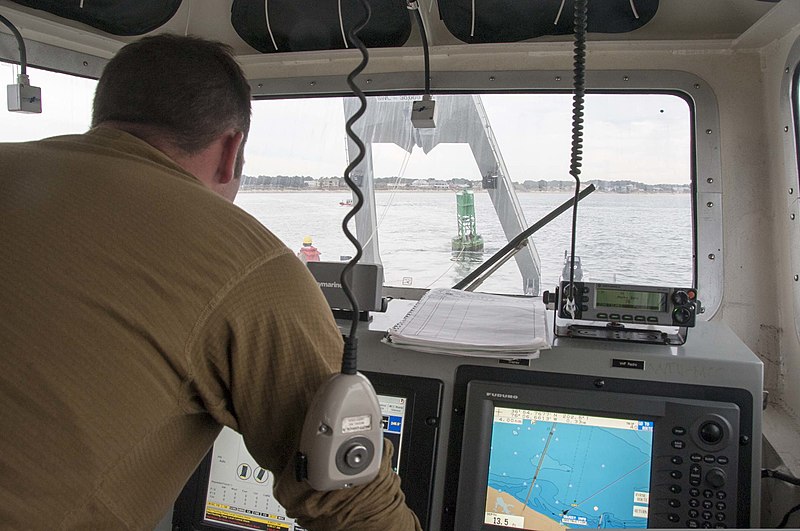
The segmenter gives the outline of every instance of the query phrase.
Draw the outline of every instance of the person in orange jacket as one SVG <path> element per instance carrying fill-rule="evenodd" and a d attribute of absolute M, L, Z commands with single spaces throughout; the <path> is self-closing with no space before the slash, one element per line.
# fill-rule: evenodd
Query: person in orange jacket
<path fill-rule="evenodd" d="M 319 262 L 321 253 L 313 244 L 311 236 L 305 236 L 303 240 L 303 245 L 300 249 L 297 255 L 304 263 L 309 262 Z"/>

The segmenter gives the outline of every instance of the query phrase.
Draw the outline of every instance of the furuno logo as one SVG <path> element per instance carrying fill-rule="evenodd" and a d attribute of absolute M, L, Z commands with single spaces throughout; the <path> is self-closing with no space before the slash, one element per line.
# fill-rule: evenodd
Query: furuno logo
<path fill-rule="evenodd" d="M 498 393 L 490 392 L 486 392 L 486 397 L 505 399 L 511 399 L 516 400 L 519 398 L 518 395 L 510 394 Z"/>
<path fill-rule="evenodd" d="M 322 288 L 337 288 L 337 289 L 342 287 L 340 283 L 336 282 L 332 282 L 320 281 L 318 283 L 321 289 Z"/>

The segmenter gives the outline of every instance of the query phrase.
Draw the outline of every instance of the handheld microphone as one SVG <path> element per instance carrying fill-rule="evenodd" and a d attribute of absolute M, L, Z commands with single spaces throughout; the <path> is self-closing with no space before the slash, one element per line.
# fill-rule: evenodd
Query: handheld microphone
<path fill-rule="evenodd" d="M 370 482 L 377 476 L 382 456 L 383 444 L 382 416 L 378 400 L 370 381 L 362 373 L 349 374 L 339 373 L 330 378 L 318 391 L 305 418 L 296 464 L 297 479 L 306 481 L 317 491 L 327 491 L 352 487 Z"/>

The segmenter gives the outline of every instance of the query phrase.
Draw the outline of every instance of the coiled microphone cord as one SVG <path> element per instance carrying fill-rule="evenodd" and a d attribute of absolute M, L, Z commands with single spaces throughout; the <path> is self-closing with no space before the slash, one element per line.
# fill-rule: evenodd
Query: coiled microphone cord
<path fill-rule="evenodd" d="M 361 210 L 363 203 L 363 194 L 351 177 L 351 172 L 365 159 L 365 145 L 352 129 L 353 124 L 362 117 L 366 110 L 367 104 L 365 94 L 355 82 L 355 78 L 366 68 L 369 58 L 368 50 L 356 34 L 365 27 L 371 17 L 371 9 L 369 3 L 365 0 L 359 0 L 365 11 L 365 17 L 347 32 L 350 41 L 361 53 L 362 58 L 360 62 L 346 78 L 347 83 L 350 89 L 358 98 L 361 105 L 345 124 L 346 134 L 356 145 L 358 149 L 358 153 L 345 169 L 344 176 L 345 181 L 356 197 L 353 207 L 343 218 L 342 231 L 356 249 L 355 254 L 342 270 L 340 281 L 343 291 L 350 303 L 352 312 L 352 318 L 349 336 L 344 337 L 344 348 L 341 371 L 344 374 L 354 375 L 357 371 L 357 338 L 356 334 L 359 321 L 360 310 L 356 299 L 351 289 L 349 280 L 352 276 L 352 270 L 363 254 L 361 245 L 348 228 L 348 223 Z"/>

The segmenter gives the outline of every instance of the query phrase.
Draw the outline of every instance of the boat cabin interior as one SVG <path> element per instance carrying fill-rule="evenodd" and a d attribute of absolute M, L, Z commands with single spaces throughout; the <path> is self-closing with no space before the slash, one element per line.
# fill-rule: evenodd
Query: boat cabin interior
<path fill-rule="evenodd" d="M 409 504 L 426 530 L 545 529 L 584 527 L 800 527 L 800 155 L 800 2 L 791 0 L 203 0 L 0 0 L 0 74 L 8 81 L 8 109 L 0 110 L 0 142 L 13 142 L 87 130 L 94 87 L 107 62 L 123 45 L 156 33 L 195 35 L 229 44 L 251 85 L 253 115 L 238 203 L 292 248 L 311 247 L 309 265 L 346 335 L 352 317 L 359 321 L 359 367 L 370 379 L 380 400 L 384 434 L 396 446 L 395 466 Z M 300 529 L 272 497 L 270 472 L 239 456 L 248 454 L 238 434 L 226 428 L 156 529 Z M 357 207 L 351 226 L 364 253 L 352 276 L 361 310 L 354 317 L 336 279 L 355 252 L 339 228 L 344 214 Z M 450 304 L 464 319 L 446 338 L 416 324 L 419 316 L 447 331 L 454 324 L 433 307 Z M 364 114 L 352 127 L 357 143 L 344 125 L 365 104 Z M 231 496 L 251 491 L 250 503 Z"/>

